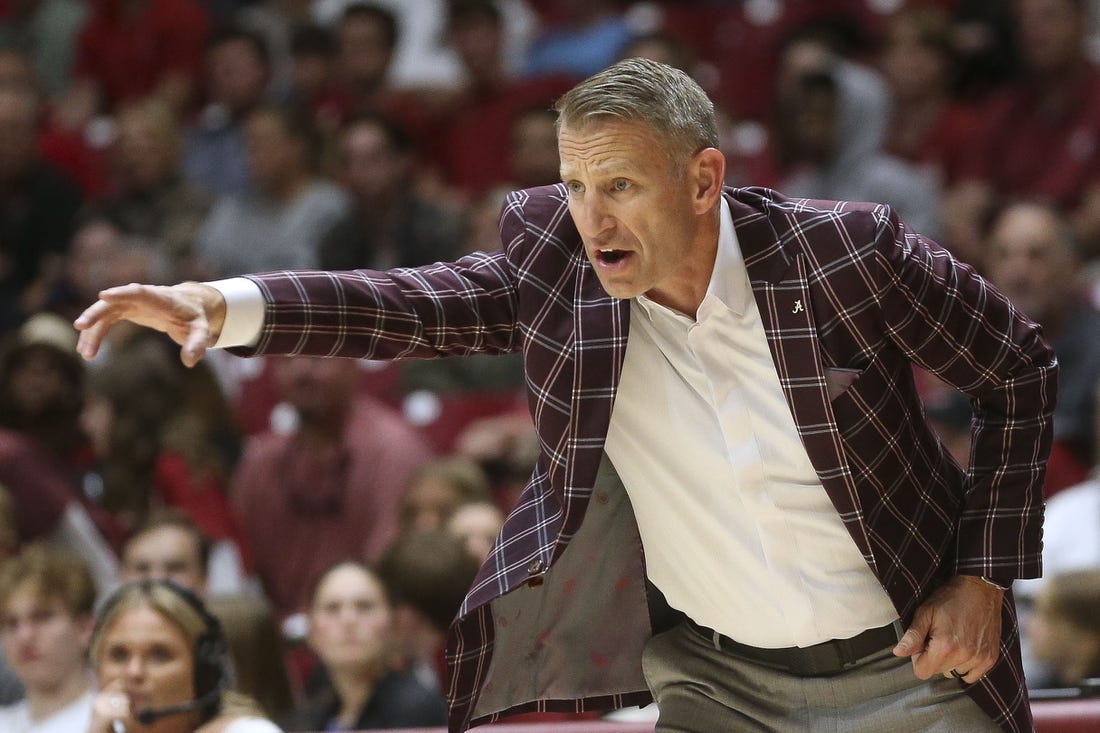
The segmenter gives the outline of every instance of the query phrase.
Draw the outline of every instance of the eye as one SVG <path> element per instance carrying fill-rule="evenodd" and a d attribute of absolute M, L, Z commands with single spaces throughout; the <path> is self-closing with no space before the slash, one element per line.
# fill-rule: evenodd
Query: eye
<path fill-rule="evenodd" d="M 149 657 L 152 661 L 164 663 L 172 660 L 176 657 L 174 651 L 167 647 L 162 645 L 154 645 L 149 652 Z"/>
<path fill-rule="evenodd" d="M 631 186 L 630 182 L 626 180 L 622 179 L 617 179 L 612 183 L 612 187 L 616 192 L 620 192 L 628 190 Z"/>
<path fill-rule="evenodd" d="M 128 659 L 129 655 L 128 650 L 122 646 L 113 646 L 108 648 L 105 655 L 106 659 L 115 663 L 123 663 Z"/>
<path fill-rule="evenodd" d="M 571 194 L 579 194 L 584 192 L 584 185 L 577 181 L 570 181 L 566 184 L 568 189 Z"/>

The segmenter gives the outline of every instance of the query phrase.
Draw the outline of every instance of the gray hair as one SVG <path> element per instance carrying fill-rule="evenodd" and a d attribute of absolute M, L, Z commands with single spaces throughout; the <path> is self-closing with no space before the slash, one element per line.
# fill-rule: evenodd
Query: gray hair
<path fill-rule="evenodd" d="M 679 69 L 644 58 L 629 58 L 614 64 L 583 81 L 560 98 L 553 107 L 559 115 L 557 124 L 577 128 L 609 118 L 643 123 L 670 143 L 669 155 L 689 157 L 707 147 L 718 147 L 719 143 L 714 105 L 700 86 L 689 76 Z"/>

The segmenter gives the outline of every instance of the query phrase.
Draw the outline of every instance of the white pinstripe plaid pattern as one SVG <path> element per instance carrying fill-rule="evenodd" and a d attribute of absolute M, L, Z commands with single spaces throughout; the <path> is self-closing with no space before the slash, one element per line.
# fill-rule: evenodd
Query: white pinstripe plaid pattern
<path fill-rule="evenodd" d="M 785 394 L 812 462 L 854 540 L 906 621 L 939 580 L 957 572 L 1009 578 L 1038 575 L 1042 516 L 1041 487 L 1049 445 L 1057 365 L 1037 329 L 969 268 L 908 229 L 884 206 L 788 199 L 759 188 L 726 191 L 752 285 Z M 469 256 L 455 263 L 380 273 L 277 273 L 255 277 L 268 302 L 268 315 L 257 351 L 383 358 L 423 358 L 480 352 L 524 351 L 530 407 L 542 448 L 538 466 L 464 604 L 448 645 L 452 731 L 466 728 L 493 654 L 524 675 L 524 649 L 493 649 L 491 600 L 520 586 L 560 556 L 582 522 L 599 464 L 627 339 L 629 308 L 605 294 L 586 259 L 567 211 L 564 189 L 559 186 L 512 193 L 501 212 L 502 252 Z M 976 407 L 972 471 L 964 476 L 926 426 L 911 376 L 914 362 L 967 392 Z M 1001 662 L 970 693 L 1007 732 L 1029 730 L 1030 715 L 1022 682 L 1014 608 L 1007 594 Z M 534 700 L 518 709 L 581 710 L 638 701 L 644 694 L 583 694 L 576 700 Z M 831 401 L 826 390 L 825 368 L 860 369 L 858 380 Z"/>

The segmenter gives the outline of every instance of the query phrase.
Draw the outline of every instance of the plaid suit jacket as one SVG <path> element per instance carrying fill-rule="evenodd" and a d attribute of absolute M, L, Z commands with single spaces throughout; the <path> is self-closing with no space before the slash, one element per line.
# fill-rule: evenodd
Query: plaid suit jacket
<path fill-rule="evenodd" d="M 789 199 L 765 189 L 726 189 L 734 224 L 780 380 L 806 450 L 833 504 L 906 623 L 935 586 L 957 572 L 1008 579 L 1040 574 L 1042 484 L 1050 440 L 1057 364 L 1039 329 L 967 266 L 906 227 L 887 206 Z M 523 710 L 579 711 L 648 701 L 640 664 L 641 650 L 653 628 L 644 583 L 644 560 L 630 506 L 603 448 L 627 341 L 629 303 L 608 296 L 588 263 L 561 185 L 515 192 L 508 197 L 501 214 L 502 251 L 424 267 L 389 271 L 275 273 L 254 277 L 269 306 L 257 351 L 380 358 L 431 358 L 458 354 L 524 352 L 529 404 L 542 449 L 535 470 L 452 626 L 447 649 L 452 732 Z M 970 396 L 975 409 L 971 470 L 965 473 L 946 453 L 925 421 L 912 378 L 912 363 L 933 372 Z M 969 693 L 1006 732 L 1032 729 L 1011 592 L 1005 594 L 1000 662 Z"/>

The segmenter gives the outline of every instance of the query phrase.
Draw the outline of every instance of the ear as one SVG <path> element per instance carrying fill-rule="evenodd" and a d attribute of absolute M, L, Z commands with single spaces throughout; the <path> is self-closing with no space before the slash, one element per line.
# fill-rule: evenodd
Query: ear
<path fill-rule="evenodd" d="M 708 147 L 696 153 L 689 168 L 689 174 L 695 187 L 694 192 L 694 207 L 697 214 L 704 214 L 713 210 L 718 205 L 725 179 L 725 157 L 717 148 Z"/>

